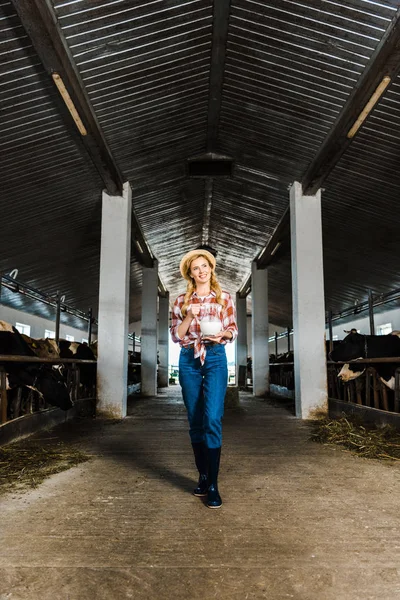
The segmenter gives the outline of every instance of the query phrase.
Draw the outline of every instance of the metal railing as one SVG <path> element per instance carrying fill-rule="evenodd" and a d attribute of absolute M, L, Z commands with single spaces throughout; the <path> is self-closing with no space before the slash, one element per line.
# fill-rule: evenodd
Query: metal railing
<path fill-rule="evenodd" d="M 330 398 L 391 412 L 399 413 L 400 411 L 400 357 L 386 357 L 384 358 L 361 359 L 351 362 L 327 362 L 328 390 L 328 395 Z M 372 365 L 382 363 L 393 363 L 399 365 L 394 372 L 394 389 L 389 389 L 381 379 L 376 370 Z M 346 382 L 343 381 L 337 376 L 344 364 L 355 365 L 365 364 L 365 371 L 356 378 Z"/>
<path fill-rule="evenodd" d="M 339 362 L 327 361 L 328 397 L 334 399 L 391 412 L 400 413 L 400 357 L 385 357 L 381 358 L 360 359 L 355 361 Z M 290 362 L 283 363 L 270 363 L 270 383 L 292 390 L 294 389 L 294 363 Z M 394 390 L 388 388 L 380 378 L 376 370 L 372 365 L 381 363 L 399 364 L 394 373 Z M 337 376 L 344 364 L 353 365 L 365 364 L 365 371 L 354 379 L 344 382 Z"/>
<path fill-rule="evenodd" d="M 13 410 L 10 416 L 7 388 L 7 370 L 3 363 L 37 363 L 41 365 L 48 364 L 55 365 L 66 364 L 70 364 L 71 368 L 67 370 L 65 381 L 72 404 L 81 398 L 80 373 L 80 366 L 86 364 L 97 364 L 97 360 L 91 360 L 68 358 L 47 359 L 29 356 L 7 355 L 0 355 L 0 361 L 2 364 L 0 367 L 0 423 L 3 424 L 10 420 L 17 418 L 25 414 L 31 414 L 55 405 L 45 403 L 39 394 L 34 395 L 34 390 L 23 385 L 13 388 L 16 394 L 15 405 L 21 407 L 22 399 L 22 390 L 26 388 L 33 393 L 29 393 L 22 410 L 22 414 L 20 409 Z M 95 381 L 92 388 L 82 390 L 85 398 L 95 399 L 96 395 Z"/>

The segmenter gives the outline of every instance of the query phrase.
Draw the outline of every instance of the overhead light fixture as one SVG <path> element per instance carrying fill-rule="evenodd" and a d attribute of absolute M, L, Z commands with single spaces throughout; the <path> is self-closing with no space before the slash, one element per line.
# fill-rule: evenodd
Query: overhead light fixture
<path fill-rule="evenodd" d="M 380 83 L 360 114 L 347 134 L 347 139 L 352 139 L 367 117 L 384 92 L 387 87 L 391 81 L 391 79 L 389 76 L 385 76 Z"/>
<path fill-rule="evenodd" d="M 64 101 L 78 129 L 82 136 L 87 136 L 87 131 L 84 125 L 66 88 L 62 79 L 58 73 L 52 73 L 52 78 L 58 89 L 60 94 Z"/>
<path fill-rule="evenodd" d="M 141 254 L 143 254 L 143 250 L 139 241 L 137 240 L 135 240 L 135 242 Z"/>
<path fill-rule="evenodd" d="M 264 254 L 266 250 L 266 247 L 264 247 L 262 251 L 260 253 L 258 257 L 258 260 L 260 260 Z"/>
<path fill-rule="evenodd" d="M 275 254 L 281 245 L 281 242 L 278 242 L 273 249 L 270 254 L 272 257 Z"/>

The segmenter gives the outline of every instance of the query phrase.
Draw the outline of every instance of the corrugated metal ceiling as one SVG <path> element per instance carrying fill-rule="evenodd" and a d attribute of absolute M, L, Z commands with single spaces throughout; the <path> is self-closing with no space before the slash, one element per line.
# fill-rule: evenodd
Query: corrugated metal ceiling
<path fill-rule="evenodd" d="M 271 237 L 288 204 L 288 185 L 303 176 L 334 124 L 398 8 L 399 2 L 357 0 L 275 0 L 267 3 L 253 0 L 232 0 L 229 7 L 227 43 L 218 50 L 225 57 L 219 90 L 209 86 L 213 63 L 213 1 L 207 0 L 97 1 L 54 2 L 54 9 L 102 131 L 123 177 L 132 183 L 135 211 L 151 249 L 158 260 L 161 277 L 173 297 L 182 289 L 178 268 L 180 256 L 206 239 L 218 249 L 220 280 L 234 293 L 250 273 L 250 264 Z M 0 4 L 0 136 L 2 215 L 8 226 L 2 238 L 1 270 L 20 269 L 19 278 L 49 292 L 60 289 L 70 303 L 84 310 L 97 304 L 102 181 L 76 133 L 66 125 L 59 108 L 59 97 L 10 1 Z M 380 292 L 399 286 L 396 249 L 398 169 L 399 86 L 395 82 L 324 185 L 323 212 L 327 308 L 335 310 L 365 298 L 368 287 Z M 211 150 L 234 159 L 234 178 L 208 181 L 187 178 L 186 160 L 210 150 L 207 141 L 211 101 L 220 102 L 217 134 Z M 291 321 L 290 259 L 282 255 L 270 268 L 270 305 L 272 322 L 286 327 Z M 131 273 L 131 321 L 140 319 L 141 268 L 133 257 Z M 206 198 L 211 189 L 210 223 L 204 221 Z"/>

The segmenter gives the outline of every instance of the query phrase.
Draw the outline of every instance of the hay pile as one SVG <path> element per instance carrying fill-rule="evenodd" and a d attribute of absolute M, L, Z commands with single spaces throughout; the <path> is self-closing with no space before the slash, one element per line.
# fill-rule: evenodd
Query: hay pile
<path fill-rule="evenodd" d="M 0 494 L 12 491 L 17 491 L 29 488 L 35 488 L 45 479 L 51 475 L 64 471 L 74 466 L 89 460 L 90 456 L 75 448 L 65 445 L 62 441 L 57 441 L 50 444 L 41 444 L 37 441 L 23 440 L 23 441 L 0 447 Z"/>
<path fill-rule="evenodd" d="M 313 432 L 311 436 L 311 440 L 324 444 L 332 444 L 339 445 L 354 452 L 361 457 L 385 460 L 400 460 L 400 433 L 389 425 L 381 428 L 371 427 L 362 424 L 355 419 L 344 416 L 342 418 L 333 420 L 325 419 L 320 421 L 316 421 L 313 425 Z"/>

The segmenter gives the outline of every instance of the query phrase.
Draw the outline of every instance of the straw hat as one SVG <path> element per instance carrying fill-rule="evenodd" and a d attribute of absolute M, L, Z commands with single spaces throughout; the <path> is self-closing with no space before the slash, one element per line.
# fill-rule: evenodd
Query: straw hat
<path fill-rule="evenodd" d="M 206 250 L 200 249 L 189 251 L 189 252 L 182 257 L 180 264 L 180 271 L 183 278 L 190 280 L 190 277 L 188 273 L 192 261 L 196 257 L 204 256 L 208 261 L 211 267 L 214 272 L 216 265 L 216 259 L 211 253 Z"/>

